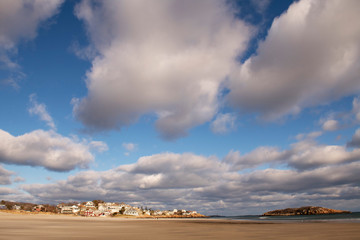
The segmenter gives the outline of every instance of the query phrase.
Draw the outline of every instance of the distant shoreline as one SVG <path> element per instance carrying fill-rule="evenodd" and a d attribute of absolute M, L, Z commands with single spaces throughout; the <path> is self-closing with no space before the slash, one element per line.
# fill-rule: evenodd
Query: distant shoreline
<path fill-rule="evenodd" d="M 113 221 L 141 220 L 145 220 L 178 221 L 188 221 L 197 222 L 195 221 L 206 222 L 224 224 L 224 223 L 239 224 L 265 224 L 282 223 L 286 224 L 307 223 L 324 223 L 328 222 L 339 223 L 360 223 L 360 211 L 358 214 L 356 211 L 357 216 L 354 218 L 331 218 L 336 216 L 332 215 L 331 214 L 330 218 L 322 218 L 320 217 L 329 217 L 328 215 L 298 216 L 266 216 L 258 215 L 236 216 L 201 217 L 200 218 L 190 217 L 171 217 L 131 216 L 127 216 L 121 215 L 113 217 L 88 217 L 70 214 L 64 214 L 44 212 L 29 212 L 9 210 L 0 210 L 0 216 L 15 216 L 24 217 L 24 219 L 33 217 L 41 219 L 41 218 L 66 219 L 76 219 L 80 220 L 84 219 L 91 220 L 99 220 L 104 221 L 108 220 Z"/>
<path fill-rule="evenodd" d="M 71 214 L 64 214 L 48 212 L 31 212 L 20 210 L 0 210 L 0 214 L 7 215 L 31 216 L 47 216 L 64 217 L 75 218 L 73 217 L 80 218 L 94 218 L 99 219 L 97 218 L 104 219 L 149 219 L 149 220 L 153 219 L 155 220 L 162 219 L 166 220 L 167 219 L 180 219 L 178 220 L 185 219 L 210 219 L 210 217 L 206 216 L 196 216 L 198 217 L 190 216 L 142 216 L 120 215 L 115 216 L 99 217 L 89 217 Z"/>

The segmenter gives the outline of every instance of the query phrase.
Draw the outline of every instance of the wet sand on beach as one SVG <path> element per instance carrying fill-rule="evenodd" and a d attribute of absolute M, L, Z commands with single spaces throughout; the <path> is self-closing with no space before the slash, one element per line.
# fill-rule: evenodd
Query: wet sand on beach
<path fill-rule="evenodd" d="M 59 215 L 22 215 L 16 214 L 0 213 L 0 239 L 108 239 L 155 239 L 159 240 L 166 239 L 279 239 L 360 239 L 360 223 L 323 222 L 305 223 L 283 223 L 251 222 L 228 220 L 198 219 L 134 219 L 112 218 L 89 218 Z"/>

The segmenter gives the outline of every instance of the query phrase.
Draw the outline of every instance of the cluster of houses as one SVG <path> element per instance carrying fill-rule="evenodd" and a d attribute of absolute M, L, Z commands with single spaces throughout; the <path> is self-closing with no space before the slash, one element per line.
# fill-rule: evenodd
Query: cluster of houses
<path fill-rule="evenodd" d="M 19 205 L 13 205 L 12 208 L 14 210 L 20 210 L 21 208 L 21 206 Z M 2 204 L 0 204 L 0 210 L 5 210 L 9 208 L 5 205 L 3 204 Z"/>
<path fill-rule="evenodd" d="M 65 214 L 73 214 L 77 215 L 86 216 L 97 217 L 114 215 L 118 214 L 130 216 L 171 216 L 176 215 L 189 216 L 197 214 L 197 212 L 193 211 L 179 210 L 175 209 L 171 211 L 149 210 L 131 206 L 127 204 L 123 203 L 103 202 L 95 204 L 94 202 L 89 201 L 84 204 L 76 204 L 72 205 L 62 204 L 56 205 L 60 213 Z"/>

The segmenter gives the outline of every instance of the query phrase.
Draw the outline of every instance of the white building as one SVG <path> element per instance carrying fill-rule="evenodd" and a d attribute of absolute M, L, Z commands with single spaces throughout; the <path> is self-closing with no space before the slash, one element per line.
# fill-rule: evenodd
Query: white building
<path fill-rule="evenodd" d="M 124 213 L 124 215 L 136 216 L 140 216 L 139 215 L 138 211 L 132 208 L 127 209 Z"/>
<path fill-rule="evenodd" d="M 20 210 L 21 208 L 22 207 L 18 205 L 14 205 L 12 208 L 14 209 L 12 210 Z"/>
<path fill-rule="evenodd" d="M 108 203 L 99 203 L 98 208 L 99 211 L 104 212 L 116 213 L 120 212 L 123 207 L 124 207 L 126 210 L 127 206 L 126 204 L 122 204 L 114 203 L 106 202 Z"/>
<path fill-rule="evenodd" d="M 95 207 L 94 203 L 92 201 L 88 201 L 85 205 L 87 207 Z"/>
<path fill-rule="evenodd" d="M 108 210 L 110 213 L 121 212 L 119 211 L 123 208 L 122 207 L 121 205 L 114 205 L 112 206 L 108 206 Z"/>
<path fill-rule="evenodd" d="M 79 212 L 80 210 L 79 206 L 77 205 L 73 205 L 72 208 L 72 210 L 74 214 Z"/>
<path fill-rule="evenodd" d="M 155 211 L 154 211 L 153 215 L 158 216 L 163 215 L 163 211 L 157 210 Z"/>
<path fill-rule="evenodd" d="M 60 210 L 61 208 L 60 213 L 65 214 L 75 214 L 79 212 L 80 210 L 80 208 L 76 205 L 72 205 L 74 206 L 62 206 L 61 205 Z"/>
<path fill-rule="evenodd" d="M 108 210 L 108 205 L 107 207 L 106 203 L 99 203 L 98 206 L 98 210 L 101 212 L 107 212 Z"/>
<path fill-rule="evenodd" d="M 63 214 L 72 214 L 73 213 L 73 209 L 72 206 L 62 206 L 61 209 L 60 213 L 61 212 Z"/>

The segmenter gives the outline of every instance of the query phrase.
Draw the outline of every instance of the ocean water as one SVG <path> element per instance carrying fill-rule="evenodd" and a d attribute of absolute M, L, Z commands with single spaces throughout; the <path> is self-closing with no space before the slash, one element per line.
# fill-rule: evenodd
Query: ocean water
<path fill-rule="evenodd" d="M 263 216 L 255 215 L 233 216 L 213 216 L 210 218 L 215 219 L 223 219 L 236 220 L 259 221 L 265 221 L 288 222 L 310 222 L 327 221 L 350 222 L 360 222 L 360 212 L 352 212 L 354 213 L 346 214 L 335 214 L 313 215 L 307 215 L 285 216 Z"/>

